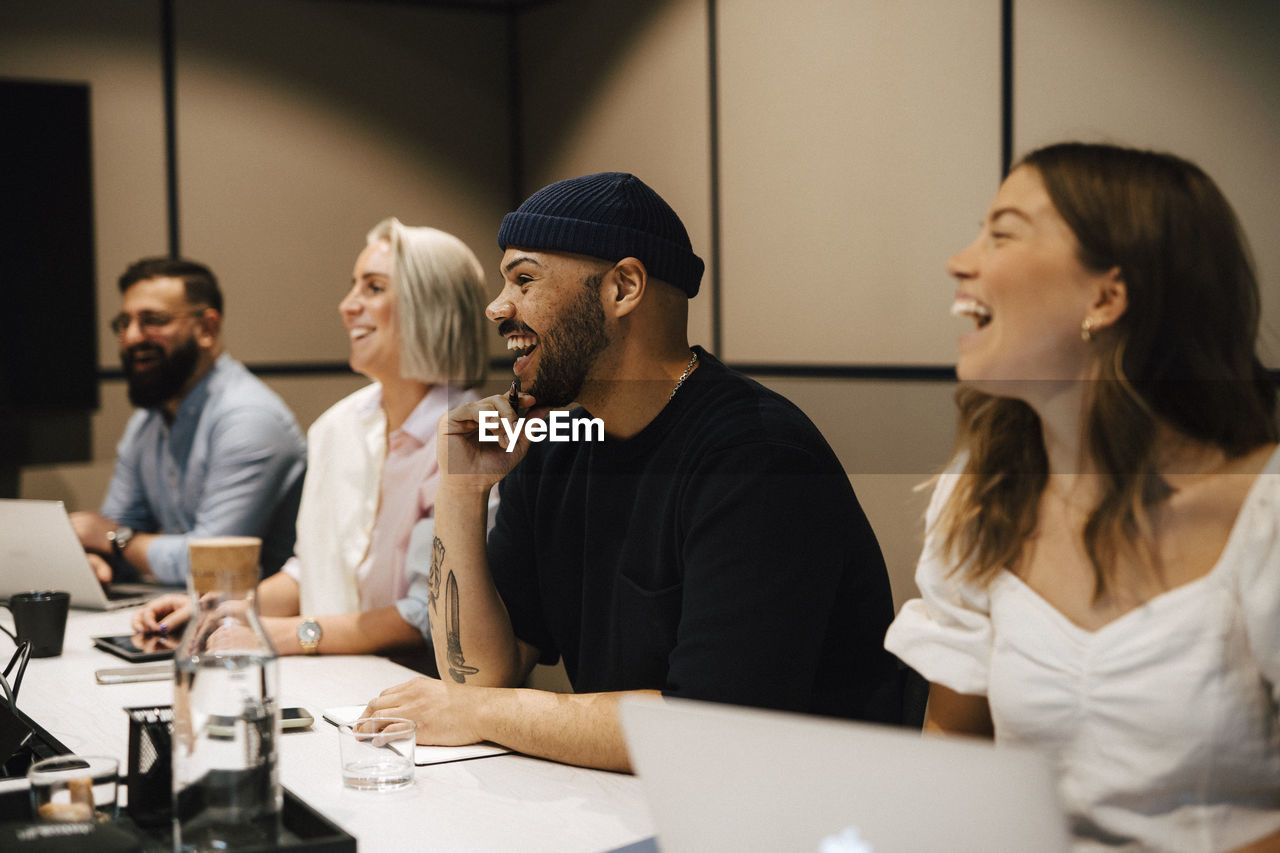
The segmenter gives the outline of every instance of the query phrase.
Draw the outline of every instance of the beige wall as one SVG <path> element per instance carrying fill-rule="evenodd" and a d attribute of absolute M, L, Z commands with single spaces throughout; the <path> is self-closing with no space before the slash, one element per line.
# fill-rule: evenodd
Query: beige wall
<path fill-rule="evenodd" d="M 231 348 L 248 362 L 342 361 L 346 348 L 333 312 L 366 229 L 384 214 L 443 227 L 467 239 L 490 271 L 496 266 L 495 227 L 512 200 L 511 124 L 518 115 L 523 191 L 590 170 L 633 170 L 660 191 L 683 216 L 698 253 L 722 273 L 723 356 L 732 362 L 792 365 L 947 365 L 958 326 L 946 315 L 951 287 L 942 263 L 971 237 L 1000 177 L 1000 0 L 794 0 L 722 0 L 716 3 L 719 54 L 710 56 L 707 0 L 554 0 L 518 17 L 519 111 L 509 97 L 507 23 L 501 14 L 334 0 L 176 0 L 179 207 L 183 250 L 209 260 L 227 283 Z M 1262 271 L 1269 363 L 1280 366 L 1280 230 L 1274 203 L 1280 179 L 1274 147 L 1280 132 L 1280 6 L 1236 0 L 1208 5 L 1187 0 L 1017 0 L 1014 5 L 1014 143 L 1018 151 L 1066 136 L 1086 136 L 1172 149 L 1202 162 L 1221 182 L 1243 218 Z M 33 0 L 0 5 L 0 74 L 92 83 L 100 306 L 115 307 L 114 277 L 130 258 L 166 248 L 159 26 L 154 0 Z M 952 439 L 951 383 L 764 378 L 807 410 L 838 451 L 884 546 L 898 601 L 909 595 L 925 495 L 912 490 L 944 461 Z M 22 494 L 96 505 L 127 410 L 119 382 L 107 382 L 95 427 L 93 464 L 24 470 Z M 359 383 L 357 376 L 270 377 L 305 423 Z M 706 291 L 692 303 L 691 338 L 712 343 L 712 300 Z M 711 133 L 713 65 L 721 127 L 716 149 Z M 713 166 L 720 166 L 720 221 L 713 221 Z M 105 340 L 100 363 L 115 366 L 114 343 Z M 722 251 L 711 255 L 718 225 Z"/>
<path fill-rule="evenodd" d="M 496 283 L 495 227 L 508 205 L 510 182 L 504 55 L 505 30 L 501 17 L 391 5 L 275 0 L 266 4 L 255 0 L 180 0 L 175 8 L 177 72 L 177 154 L 182 251 L 209 262 L 228 290 L 227 342 L 232 351 L 247 362 L 344 361 L 348 350 L 335 307 L 350 285 L 351 269 L 369 228 L 390 214 L 412 225 L 431 225 L 458 235 L 473 248 Z"/>
<path fill-rule="evenodd" d="M 527 193 L 554 181 L 593 172 L 618 171 L 635 173 L 662 195 L 682 217 L 696 253 L 708 263 L 701 293 L 690 303 L 690 340 L 711 344 L 711 212 L 707 14 L 705 0 L 667 0 L 663 2 L 626 4 L 586 0 L 560 0 L 524 14 L 520 28 L 522 131 Z"/>
<path fill-rule="evenodd" d="M 952 288 L 942 266 L 947 255 L 970 240 L 974 222 L 1000 179 L 999 0 L 863 2 L 736 0 L 720 3 L 723 196 L 724 355 L 734 361 L 812 364 L 942 364 L 951 362 L 955 324 L 948 313 Z"/>
<path fill-rule="evenodd" d="M 332 2 L 221 0 L 215 3 L 178 0 L 174 3 L 179 234 L 182 252 L 210 264 L 226 295 L 226 342 L 233 355 L 250 364 L 345 362 L 348 347 L 336 311 L 368 229 L 387 215 L 452 231 L 470 244 L 488 271 L 496 271 L 495 225 L 509 206 L 511 153 L 507 129 L 506 26 L 502 16 L 390 5 Z M 88 82 L 91 86 L 99 315 L 107 318 L 119 305 L 115 279 L 129 262 L 145 254 L 164 254 L 168 249 L 159 4 L 153 1 L 43 0 L 0 5 L 0 75 Z M 104 381 L 101 410 L 92 418 L 94 460 L 84 464 L 35 466 L 22 470 L 20 492 L 24 497 L 60 499 L 74 509 L 97 507 L 109 478 L 115 446 L 130 412 L 121 381 Z M 326 407 L 365 381 L 350 373 L 268 377 L 306 427 Z M 100 337 L 100 366 L 118 367 L 115 340 L 107 333 Z"/>
<path fill-rule="evenodd" d="M 1219 184 L 1243 223 L 1264 289 L 1262 343 L 1265 363 L 1280 369 L 1280 218 L 1277 214 L 1280 180 L 1280 3 L 1233 0 L 1209 3 L 1192 0 L 1019 0 L 1015 17 L 1015 144 L 1020 151 L 1068 137 L 1168 150 L 1197 162 Z"/>

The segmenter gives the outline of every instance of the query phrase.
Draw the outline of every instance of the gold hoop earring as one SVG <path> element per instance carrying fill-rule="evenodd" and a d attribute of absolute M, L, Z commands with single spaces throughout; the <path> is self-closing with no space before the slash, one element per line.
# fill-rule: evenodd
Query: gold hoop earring
<path fill-rule="evenodd" d="M 1086 342 L 1090 342 L 1093 338 L 1094 322 L 1091 318 L 1086 318 L 1083 322 L 1081 328 L 1081 339 Z"/>

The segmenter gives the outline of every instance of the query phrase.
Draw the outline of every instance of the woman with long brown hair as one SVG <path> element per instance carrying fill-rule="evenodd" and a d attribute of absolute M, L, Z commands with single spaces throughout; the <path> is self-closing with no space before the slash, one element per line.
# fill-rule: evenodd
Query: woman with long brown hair
<path fill-rule="evenodd" d="M 1259 323 L 1259 289 L 1237 220 L 1221 192 L 1197 166 L 1167 154 L 1069 142 L 1034 151 L 1009 172 L 974 242 L 947 264 L 958 285 L 952 310 L 975 324 L 959 341 L 959 432 L 954 459 L 935 487 L 917 579 L 923 598 L 907 603 L 888 633 L 886 646 L 932 682 L 925 730 L 993 736 L 1001 743 L 1029 745 L 1052 755 L 1078 851 L 1106 848 L 1203 851 L 1280 850 L 1280 455 L 1277 451 L 1276 388 L 1254 353 Z"/>

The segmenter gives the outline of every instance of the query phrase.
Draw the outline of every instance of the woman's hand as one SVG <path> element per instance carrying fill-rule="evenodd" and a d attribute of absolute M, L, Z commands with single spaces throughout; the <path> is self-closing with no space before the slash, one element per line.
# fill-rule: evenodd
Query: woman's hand
<path fill-rule="evenodd" d="M 189 599 L 185 594 L 171 593 L 161 596 L 143 605 L 134 613 L 131 622 L 134 632 L 145 635 L 177 633 L 186 623 L 190 617 Z"/>

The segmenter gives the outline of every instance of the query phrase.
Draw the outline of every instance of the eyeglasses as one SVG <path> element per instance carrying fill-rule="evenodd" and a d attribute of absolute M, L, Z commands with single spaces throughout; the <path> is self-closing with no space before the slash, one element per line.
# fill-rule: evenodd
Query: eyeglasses
<path fill-rule="evenodd" d="M 135 319 L 143 333 L 153 332 L 172 324 L 179 316 L 198 316 L 202 314 L 204 309 L 174 313 L 143 311 L 134 316 L 124 313 L 120 313 L 110 321 L 109 327 L 116 336 L 122 335 Z"/>

